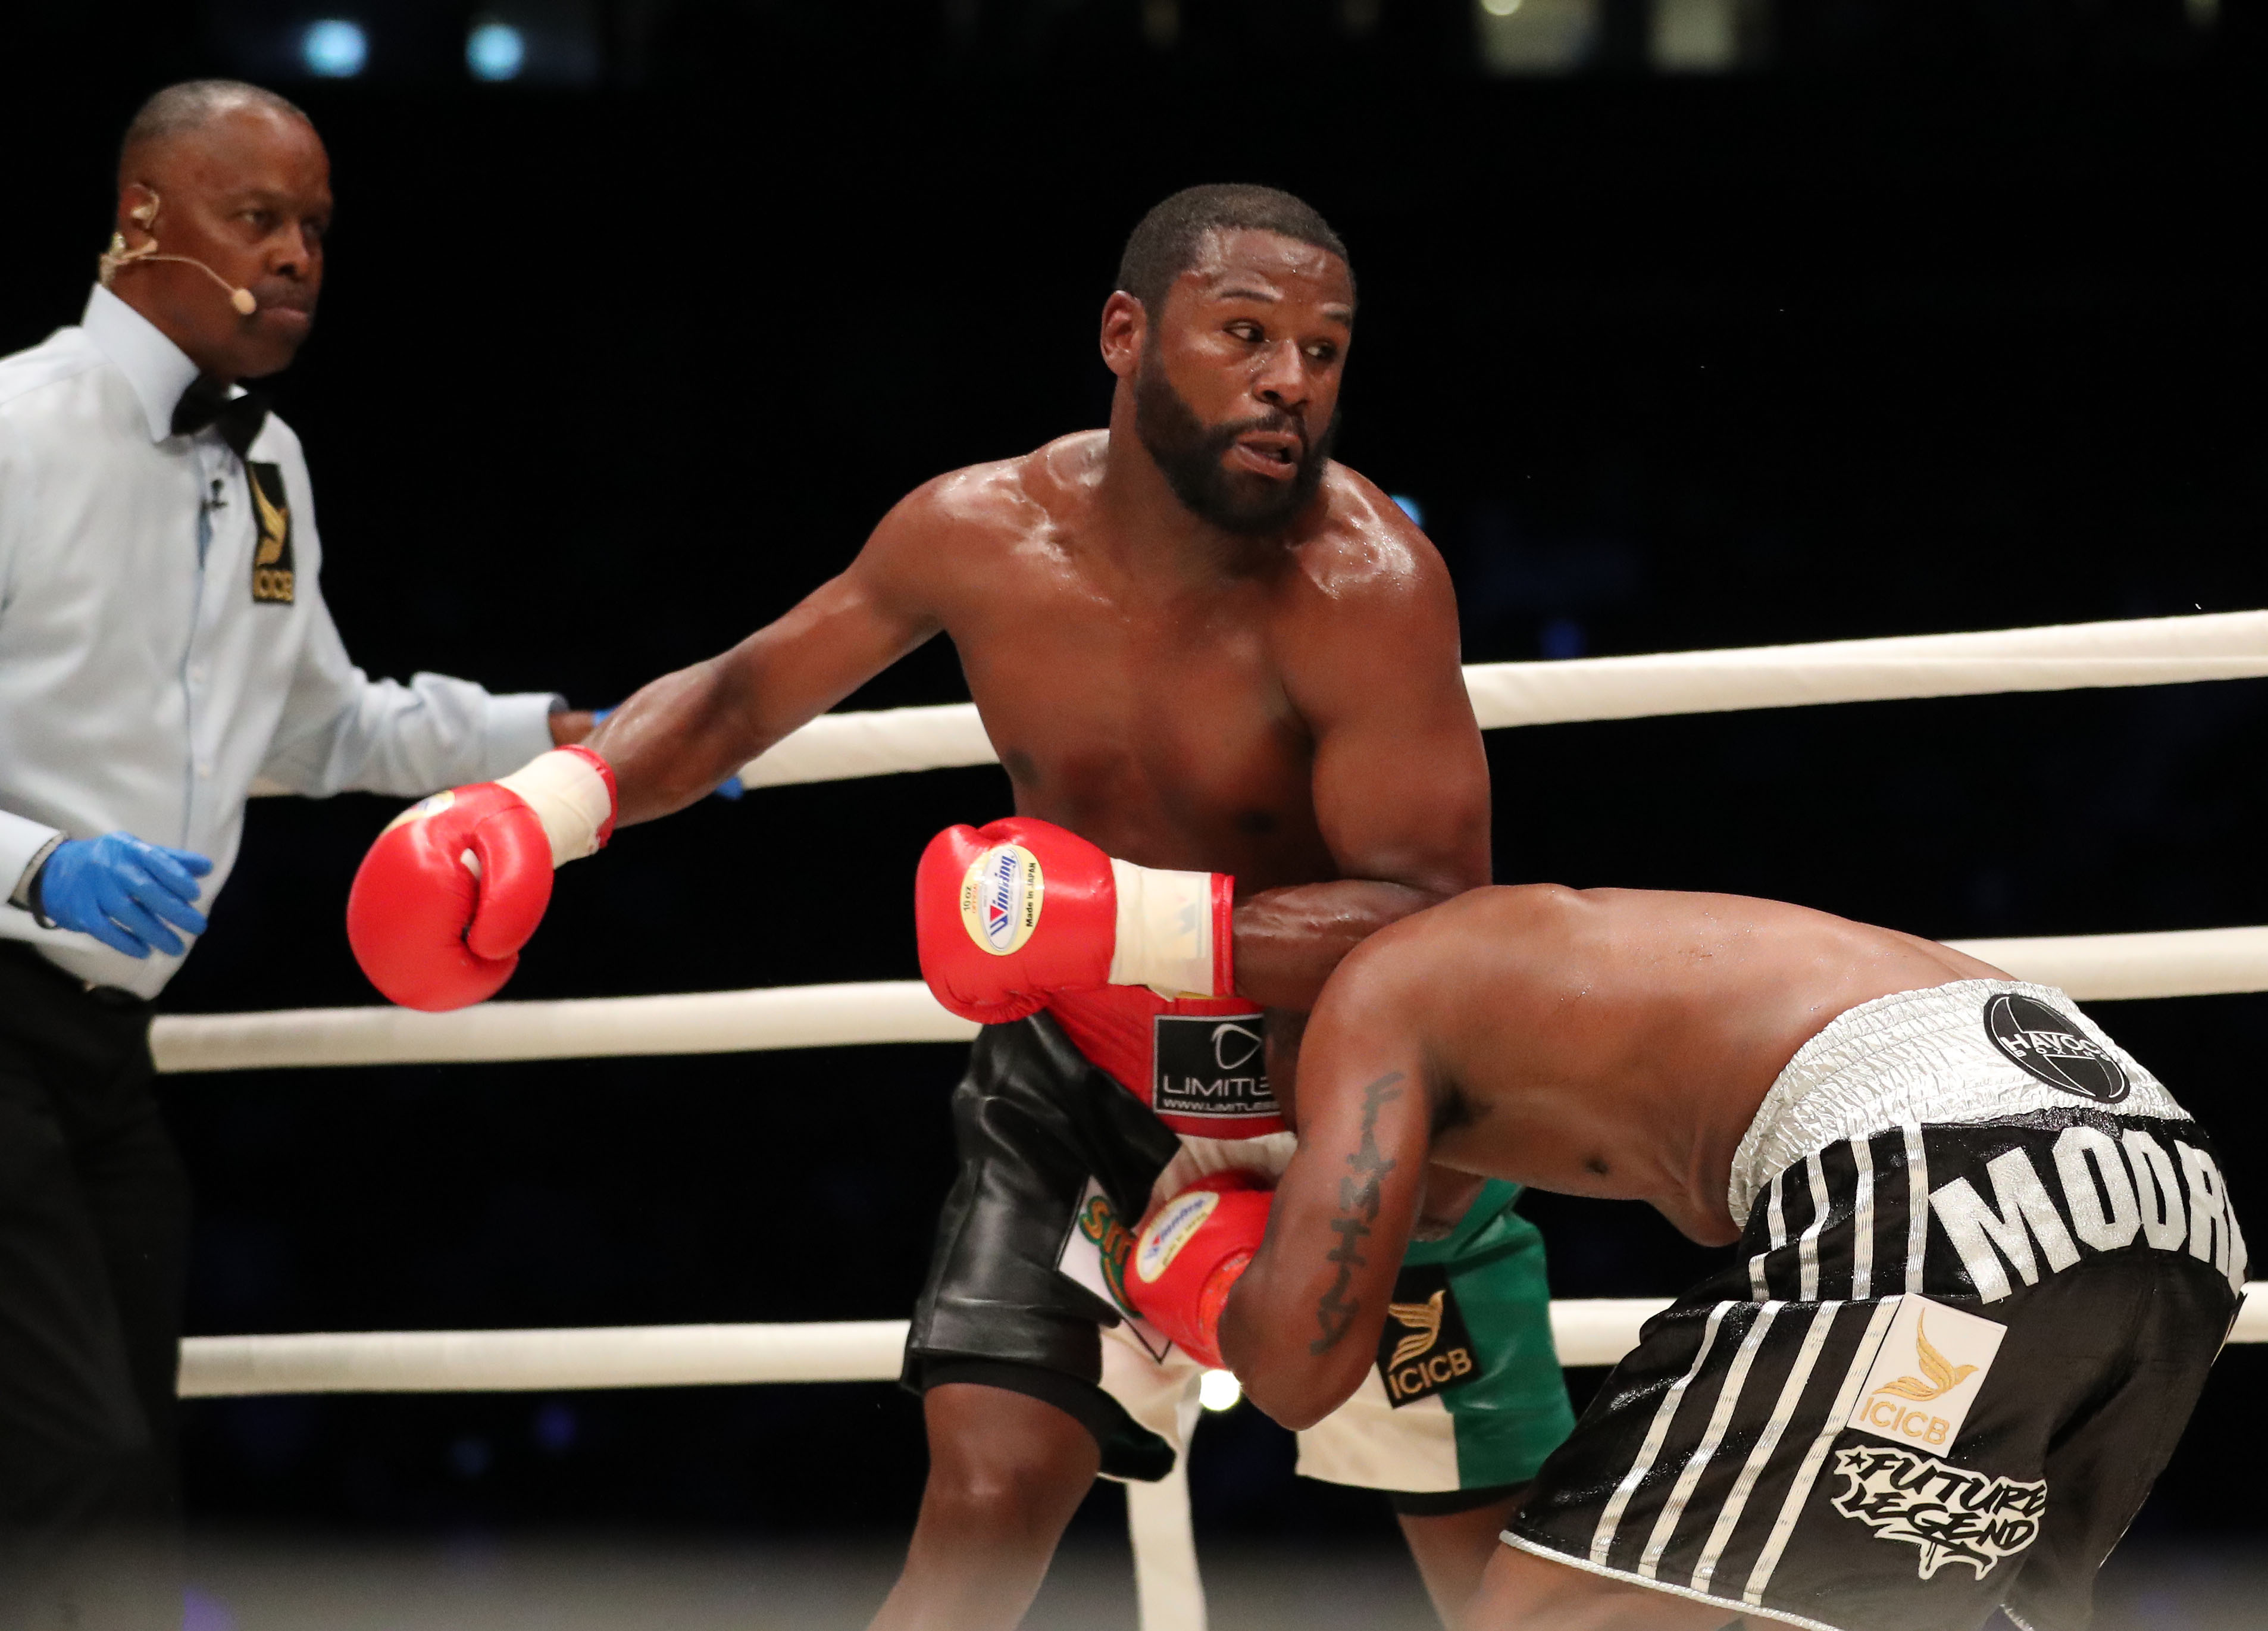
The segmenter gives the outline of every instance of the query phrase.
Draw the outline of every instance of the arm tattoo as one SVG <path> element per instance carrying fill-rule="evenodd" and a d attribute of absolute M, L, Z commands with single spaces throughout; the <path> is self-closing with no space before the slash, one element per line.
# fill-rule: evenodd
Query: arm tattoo
<path fill-rule="evenodd" d="M 1366 1088 L 1360 1145 L 1345 1161 L 1350 1175 L 1340 1179 L 1340 1211 L 1329 1225 L 1340 1241 L 1324 1259 L 1339 1266 L 1335 1282 L 1319 1301 L 1315 1312 L 1322 1335 L 1309 1344 L 1310 1354 L 1320 1355 L 1336 1347 L 1351 1326 L 1359 1305 L 1346 1296 L 1355 1269 L 1367 1263 L 1356 1248 L 1370 1234 L 1381 1204 L 1381 1182 L 1398 1163 L 1382 1155 L 1374 1135 L 1381 1107 L 1402 1096 L 1403 1072 L 1393 1072 L 1369 1083 Z"/>

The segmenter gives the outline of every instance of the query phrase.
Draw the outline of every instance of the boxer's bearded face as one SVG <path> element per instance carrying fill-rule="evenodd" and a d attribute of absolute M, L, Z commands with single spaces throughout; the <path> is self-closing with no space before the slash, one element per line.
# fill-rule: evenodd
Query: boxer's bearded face
<path fill-rule="evenodd" d="M 1154 355 L 1147 358 L 1136 383 L 1136 428 L 1142 441 L 1181 502 L 1197 515 L 1227 532 L 1250 535 L 1276 532 L 1290 522 L 1312 499 L 1327 466 L 1337 428 L 1336 411 L 1312 446 L 1299 418 L 1280 411 L 1208 426 L 1193 408 L 1174 388 Z M 1286 481 L 1231 468 L 1231 457 L 1241 443 L 1256 433 L 1285 440 L 1280 456 L 1292 463 L 1294 471 Z"/>
<path fill-rule="evenodd" d="M 1353 284 L 1344 262 L 1327 252 L 1273 232 L 1250 230 L 1211 232 L 1144 328 L 1131 383 L 1136 434 L 1182 505 L 1209 523 L 1234 535 L 1267 535 L 1287 527 L 1313 501 L 1328 464 L 1336 429 L 1339 380 L 1352 322 Z"/>

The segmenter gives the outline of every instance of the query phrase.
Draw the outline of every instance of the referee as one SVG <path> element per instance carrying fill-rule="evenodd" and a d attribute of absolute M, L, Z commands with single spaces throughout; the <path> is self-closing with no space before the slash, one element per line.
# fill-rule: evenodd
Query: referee
<path fill-rule="evenodd" d="M 308 474 L 297 437 L 236 383 L 284 369 L 309 334 L 324 271 L 323 232 L 332 210 L 326 150 L 305 114 L 274 93 L 236 82 L 198 81 L 162 90 L 138 112 L 122 147 L 115 237 L 79 325 L 0 362 L 0 1627 L 176 1627 L 180 1624 L 174 1404 L 188 1212 L 187 1183 L 156 1106 L 147 1034 L 153 1000 L 186 956 L 232 864 L 255 777 L 313 797 L 356 788 L 406 796 L 502 774 L 591 726 L 549 695 L 495 696 L 465 681 L 420 674 L 407 686 L 369 679 L 350 661 L 322 599 Z"/>

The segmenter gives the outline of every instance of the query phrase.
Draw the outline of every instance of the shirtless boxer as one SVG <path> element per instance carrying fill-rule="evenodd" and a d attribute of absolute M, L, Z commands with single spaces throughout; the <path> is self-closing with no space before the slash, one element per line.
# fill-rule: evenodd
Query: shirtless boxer
<path fill-rule="evenodd" d="M 1568 1193 L 1648 1201 L 1697 1242 L 1741 1245 L 1741 1258 L 1648 1324 L 1506 1529 L 1468 1624 L 1567 1631 L 1791 1624 L 1842 1631 L 1944 1631 L 1980 1626 L 2001 1605 L 2019 1627 L 2077 1631 L 2088 1623 L 2094 1576 L 2169 1458 L 2242 1296 L 2246 1251 L 2207 1138 L 2155 1079 L 2055 989 L 2023 984 L 1947 947 L 1793 906 L 1738 897 L 1533 887 L 1479 889 L 1381 932 L 1344 961 L 1312 1014 L 1300 1067 L 1298 1151 L 1282 1178 L 1257 1255 L 1227 1295 L 1217 1337 L 1253 1400 L 1293 1427 L 1328 1413 L 1365 1374 L 1432 1162 Z M 1217 1304 L 1265 1206 L 1199 1188 L 1166 1206 L 1137 1246 L 1144 1305 L 1169 1330 Z"/>
<path fill-rule="evenodd" d="M 1290 1146 L 1268 1084 L 1287 1077 L 1299 1019 L 1343 954 L 1378 927 L 1489 878 L 1488 771 L 1459 669 L 1454 596 L 1436 553 L 1392 501 L 1328 454 L 1355 306 L 1346 251 L 1316 213 L 1287 194 L 1242 187 L 1196 188 L 1161 203 L 1135 231 L 1101 320 L 1101 352 L 1117 380 L 1108 428 L 937 478 L 895 506 L 846 572 L 728 653 L 648 685 L 578 749 L 407 811 L 372 850 L 349 908 L 356 950 L 380 990 L 415 1007 L 457 1007 L 497 990 L 546 904 L 552 866 L 594 850 L 612 826 L 677 810 L 937 632 L 949 634 L 1027 825 L 941 834 L 924 867 L 922 963 L 949 1006 L 988 1022 L 953 1103 L 961 1166 L 908 1347 L 905 1381 L 924 1395 L 932 1464 L 909 1563 L 880 1623 L 1005 1627 L 1022 1616 L 1068 1518 L 1097 1474 L 1162 1477 L 1189 1428 L 1196 1360 L 1122 1317 L 1124 1248 L 1158 1189 L 1222 1167 L 1279 1170 Z M 1539 1237 L 1510 1207 L 1513 1186 L 1450 1174 L 1430 1200 L 1437 1238 L 1412 1249 L 1413 1295 L 1455 1300 L 1470 1330 L 1463 1372 L 1389 1398 L 1381 1376 L 1302 1441 L 1303 1471 L 1391 1492 L 1431 1590 L 1450 1613 L 1476 1587 L 1513 1494 L 1573 1421 L 1550 1345 Z"/>

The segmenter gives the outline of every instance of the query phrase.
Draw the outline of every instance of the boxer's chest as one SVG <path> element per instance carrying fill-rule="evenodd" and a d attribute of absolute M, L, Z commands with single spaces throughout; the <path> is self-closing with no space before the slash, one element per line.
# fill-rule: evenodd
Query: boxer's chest
<path fill-rule="evenodd" d="M 1118 855 L 1142 864 L 1236 872 L 1250 889 L 1328 875 L 1328 860 L 1313 815 L 1311 740 L 1274 655 L 1266 603 L 1257 594 L 1135 603 L 1059 585 L 1040 584 L 999 600 L 989 614 L 952 630 L 973 695 L 1017 791 L 1018 810 L 1065 825 Z"/>

